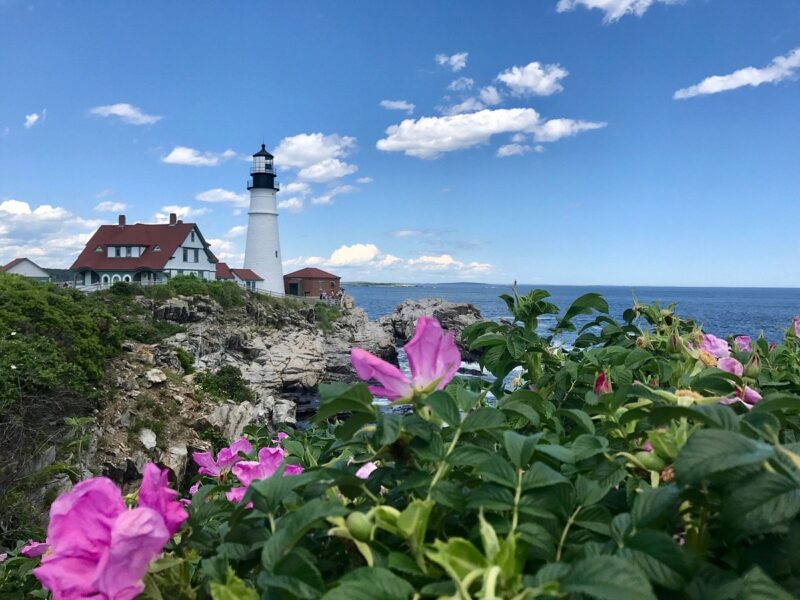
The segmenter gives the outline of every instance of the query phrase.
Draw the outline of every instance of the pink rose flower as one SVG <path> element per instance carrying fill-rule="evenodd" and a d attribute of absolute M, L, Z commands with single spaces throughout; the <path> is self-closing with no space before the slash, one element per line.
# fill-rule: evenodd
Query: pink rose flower
<path fill-rule="evenodd" d="M 284 439 L 286 439 L 290 436 L 286 433 L 284 432 L 277 432 L 275 438 L 273 438 L 272 443 L 278 445 L 280 445 Z"/>
<path fill-rule="evenodd" d="M 755 390 L 754 390 L 748 386 L 745 386 L 743 391 L 741 390 L 737 391 L 737 396 L 742 399 L 745 404 L 752 406 L 756 404 L 762 400 L 762 396 Z"/>
<path fill-rule="evenodd" d="M 730 349 L 728 344 L 726 341 L 711 334 L 704 334 L 703 339 L 700 345 L 700 349 L 706 351 L 717 358 L 722 358 L 730 356 Z"/>
<path fill-rule="evenodd" d="M 429 392 L 433 389 L 443 389 L 454 377 L 461 363 L 460 353 L 455 343 L 453 332 L 444 332 L 439 322 L 433 317 L 423 316 L 417 320 L 415 334 L 405 347 L 411 373 L 410 378 L 403 374 L 399 368 L 383 360 L 360 348 L 354 348 L 351 352 L 351 361 L 359 377 L 364 381 L 377 380 L 380 385 L 369 387 L 373 394 L 385 397 L 392 401 L 410 401 L 416 392 Z"/>
<path fill-rule="evenodd" d="M 736 375 L 738 377 L 742 377 L 744 371 L 743 366 L 739 361 L 734 358 L 730 357 L 725 357 L 719 359 L 717 366 L 720 370 Z"/>
<path fill-rule="evenodd" d="M 598 395 L 606 394 L 611 392 L 611 384 L 610 379 L 606 376 L 605 372 L 600 371 L 597 376 L 594 385 L 594 393 Z"/>
<path fill-rule="evenodd" d="M 260 449 L 258 453 L 258 461 L 241 461 L 233 467 L 232 472 L 242 485 L 233 488 L 226 493 L 226 497 L 232 502 L 237 503 L 241 502 L 249 485 L 254 481 L 266 479 L 274 474 L 284 462 L 286 451 L 279 447 L 266 447 Z M 303 472 L 303 468 L 298 465 L 286 465 L 283 474 L 284 476 L 297 475 Z M 248 508 L 252 505 L 248 504 Z"/>
<path fill-rule="evenodd" d="M 160 554 L 170 535 L 162 515 L 154 509 L 142 506 L 129 510 L 125 506 L 120 490 L 111 480 L 103 477 L 96 477 L 77 484 L 72 490 L 58 497 L 51 506 L 47 537 L 52 549 L 45 555 L 40 566 L 32 571 L 46 589 L 52 592 L 54 600 L 102 599 L 113 600 L 132 600 L 144 590 L 142 580 L 151 561 Z"/>
<path fill-rule="evenodd" d="M 738 352 L 751 352 L 751 341 L 752 341 L 750 336 L 736 336 L 734 339 L 734 344 Z"/>
<path fill-rule="evenodd" d="M 643 451 L 650 452 L 654 451 L 653 450 L 652 444 L 648 441 L 646 441 L 643 445 L 642 447 Z"/>
<path fill-rule="evenodd" d="M 800 337 L 800 315 L 796 316 L 795 316 L 793 320 L 794 332 L 796 336 Z"/>
<path fill-rule="evenodd" d="M 168 479 L 168 471 L 159 469 L 155 464 L 149 463 L 145 468 L 142 482 L 139 493 L 138 506 L 150 508 L 157 511 L 162 517 L 171 537 L 189 516 L 177 498 L 178 492 L 169 488 Z"/>
<path fill-rule="evenodd" d="M 378 469 L 378 466 L 373 462 L 367 462 L 358 469 L 355 474 L 357 478 L 364 479 L 368 479 L 372 472 Z"/>
<path fill-rule="evenodd" d="M 214 477 L 218 477 L 230 470 L 233 465 L 242 460 L 238 453 L 250 454 L 253 449 L 251 443 L 243 437 L 233 443 L 228 447 L 220 450 L 215 461 L 211 452 L 196 452 L 192 454 L 193 460 L 200 466 L 199 473 Z"/>
<path fill-rule="evenodd" d="M 20 554 L 28 558 L 38 557 L 44 554 L 50 548 L 50 544 L 45 542 L 37 542 L 33 540 L 29 540 L 27 544 L 20 549 Z"/>

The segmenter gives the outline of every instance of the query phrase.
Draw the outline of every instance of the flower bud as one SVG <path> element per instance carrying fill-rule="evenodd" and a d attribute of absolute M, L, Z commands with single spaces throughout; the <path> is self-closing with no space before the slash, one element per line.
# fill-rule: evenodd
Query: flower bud
<path fill-rule="evenodd" d="M 354 539 L 363 542 L 369 541 L 372 533 L 372 524 L 367 516 L 363 513 L 359 511 L 354 511 L 349 514 L 346 519 L 346 525 L 348 530 Z"/>
<path fill-rule="evenodd" d="M 660 472 L 665 468 L 665 462 L 658 455 L 652 452 L 640 451 L 634 454 L 637 460 L 647 469 L 651 471 Z"/>
<path fill-rule="evenodd" d="M 761 361 L 760 357 L 757 352 L 754 352 L 746 364 L 744 370 L 744 376 L 753 379 L 757 378 L 761 371 Z"/>

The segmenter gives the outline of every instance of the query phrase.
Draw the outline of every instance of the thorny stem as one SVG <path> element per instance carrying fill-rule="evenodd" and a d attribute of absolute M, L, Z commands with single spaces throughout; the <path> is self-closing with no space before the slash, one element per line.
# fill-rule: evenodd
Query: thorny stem
<path fill-rule="evenodd" d="M 556 562 L 560 561 L 566 540 L 569 530 L 574 523 L 583 507 L 579 505 L 574 512 L 569 518 L 562 533 L 557 551 L 556 558 Z"/>

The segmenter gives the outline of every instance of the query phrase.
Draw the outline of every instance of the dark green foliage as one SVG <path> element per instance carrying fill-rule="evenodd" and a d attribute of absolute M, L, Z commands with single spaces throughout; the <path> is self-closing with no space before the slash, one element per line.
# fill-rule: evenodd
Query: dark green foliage
<path fill-rule="evenodd" d="M 314 309 L 315 321 L 321 330 L 325 332 L 330 332 L 333 327 L 333 322 L 341 316 L 341 308 L 338 306 L 326 304 L 322 302 L 314 303 Z"/>
<path fill-rule="evenodd" d="M 208 295 L 224 307 L 230 307 L 243 305 L 247 297 L 248 292 L 232 281 L 209 281 L 190 276 L 176 276 L 164 284 L 141 288 L 144 295 L 157 300 L 162 300 L 180 295 L 190 296 Z"/>
<path fill-rule="evenodd" d="M 174 349 L 182 368 L 185 373 L 190 373 L 194 372 L 194 356 L 189 353 L 182 348 L 176 346 Z"/>
<path fill-rule="evenodd" d="M 252 400 L 253 394 L 244 381 L 239 368 L 231 365 L 227 365 L 220 368 L 216 373 L 204 372 L 197 373 L 195 381 L 205 392 L 214 397 L 220 399 L 229 399 L 238 402 L 242 402 L 246 400 Z"/>

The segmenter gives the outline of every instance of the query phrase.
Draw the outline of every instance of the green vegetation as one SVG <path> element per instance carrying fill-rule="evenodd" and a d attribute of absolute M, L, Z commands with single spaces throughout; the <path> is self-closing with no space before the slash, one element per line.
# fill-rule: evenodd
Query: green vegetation
<path fill-rule="evenodd" d="M 177 356 L 183 370 L 187 374 L 194 372 L 194 356 L 185 351 L 183 348 L 178 347 L 174 347 L 173 349 Z"/>
<path fill-rule="evenodd" d="M 342 312 L 340 307 L 319 302 L 314 304 L 314 309 L 315 321 L 321 330 L 327 333 L 328 332 L 332 331 L 334 321 L 341 317 Z"/>
<path fill-rule="evenodd" d="M 248 401 L 253 399 L 253 393 L 247 386 L 243 379 L 239 368 L 231 365 L 227 365 L 220 368 L 216 373 L 206 372 L 200 372 L 196 374 L 195 381 L 201 389 L 216 399 L 225 400 L 229 399 L 238 402 Z"/>

